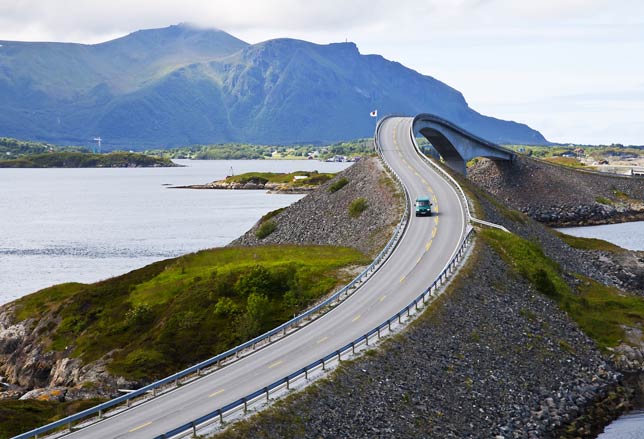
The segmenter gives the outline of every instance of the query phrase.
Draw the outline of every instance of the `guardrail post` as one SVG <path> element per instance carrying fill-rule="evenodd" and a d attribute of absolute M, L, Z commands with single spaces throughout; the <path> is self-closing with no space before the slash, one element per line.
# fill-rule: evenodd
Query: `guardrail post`
<path fill-rule="evenodd" d="M 220 424 L 224 424 L 223 413 L 220 409 L 219 411 L 219 416 Z"/>
<path fill-rule="evenodd" d="M 388 329 L 390 333 L 391 331 L 391 320 L 388 320 Z"/>
<path fill-rule="evenodd" d="M 365 336 L 365 345 L 368 346 L 369 344 L 369 337 L 367 333 Z"/>
<path fill-rule="evenodd" d="M 157 389 L 155 386 L 152 391 L 153 398 L 154 397 L 158 396 L 157 395 Z"/>
<path fill-rule="evenodd" d="M 337 352 L 338 356 L 338 363 L 342 362 L 341 361 L 341 355 L 340 351 Z"/>
<path fill-rule="evenodd" d="M 306 367 L 304 370 L 305 378 L 305 380 L 308 380 L 308 370 Z"/>
<path fill-rule="evenodd" d="M 290 390 L 290 381 L 289 377 L 286 377 L 286 389 L 289 390 Z"/>
<path fill-rule="evenodd" d="M 382 328 L 378 327 L 378 332 L 377 330 L 378 338 L 379 340 L 381 337 L 381 329 Z"/>
<path fill-rule="evenodd" d="M 243 398 L 244 408 L 244 414 L 248 413 L 247 412 L 247 402 L 246 398 Z"/>
<path fill-rule="evenodd" d="M 352 354 L 355 355 L 355 345 L 353 341 L 351 344 L 352 352 Z"/>
<path fill-rule="evenodd" d="M 268 387 L 265 388 L 266 392 L 266 400 L 269 401 L 269 391 Z"/>
<path fill-rule="evenodd" d="M 196 426 L 194 422 L 190 423 L 192 424 L 193 436 L 194 437 L 196 437 L 197 433 Z"/>
<path fill-rule="evenodd" d="M 100 410 L 98 412 L 98 417 L 99 419 L 103 419 L 103 412 L 104 411 Z"/>
<path fill-rule="evenodd" d="M 174 381 L 175 387 L 178 387 L 179 385 L 179 380 L 177 377 Z"/>
<path fill-rule="evenodd" d="M 132 398 L 128 398 L 126 401 L 126 406 L 128 409 L 131 405 L 131 402 Z"/>
<path fill-rule="evenodd" d="M 325 364 L 325 360 L 322 360 L 322 370 L 325 371 L 326 371 Z"/>
<path fill-rule="evenodd" d="M 72 429 L 72 424 L 70 421 L 68 424 L 68 431 L 70 432 L 74 431 Z"/>
<path fill-rule="evenodd" d="M 197 377 L 201 376 L 201 369 L 197 369 L 196 371 Z"/>

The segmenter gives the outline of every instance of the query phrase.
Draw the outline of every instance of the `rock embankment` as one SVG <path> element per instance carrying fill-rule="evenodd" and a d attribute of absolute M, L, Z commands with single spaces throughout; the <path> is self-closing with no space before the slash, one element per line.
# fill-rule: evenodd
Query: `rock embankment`
<path fill-rule="evenodd" d="M 389 341 L 376 353 L 343 365 L 331 380 L 319 383 L 310 391 L 294 395 L 289 400 L 229 429 L 219 436 L 223 438 L 252 437 L 350 437 L 505 438 L 593 438 L 601 428 L 629 406 L 630 390 L 625 389 L 617 354 L 604 356 L 591 340 L 554 301 L 541 294 L 484 240 L 478 240 L 472 258 L 441 301 L 404 332 Z M 548 228 L 516 212 L 510 211 L 491 195 L 471 185 L 470 192 L 476 195 L 479 216 L 505 226 L 518 236 L 539 244 L 546 256 L 560 263 L 565 280 L 574 288 L 577 273 L 629 291 L 633 283 L 618 272 L 620 257 L 603 251 L 589 251 L 572 248 Z M 634 265 L 635 279 L 644 272 Z M 633 363 L 631 368 L 644 367 L 643 363 Z M 632 349 L 632 358 L 638 358 L 638 350 Z"/>
<path fill-rule="evenodd" d="M 644 178 L 616 176 L 597 173 L 582 172 L 574 169 L 547 163 L 519 155 L 514 162 L 498 162 L 482 159 L 468 170 L 468 178 L 494 195 L 509 206 L 527 214 L 538 221 L 554 226 L 589 225 L 644 219 Z"/>
<path fill-rule="evenodd" d="M 300 244 L 339 245 L 353 247 L 367 254 L 375 254 L 385 245 L 402 214 L 403 204 L 401 193 L 386 173 L 380 160 L 375 157 L 361 160 L 286 209 L 282 211 L 270 219 L 276 226 L 275 230 L 264 238 L 258 238 L 257 232 L 263 221 L 259 221 L 253 228 L 229 245 L 249 246 L 267 244 Z M 360 198 L 366 199 L 366 209 L 357 216 L 352 216 L 349 211 L 351 203 Z M 347 183 L 336 191 L 332 190 L 333 185 L 341 179 L 346 179 Z"/>

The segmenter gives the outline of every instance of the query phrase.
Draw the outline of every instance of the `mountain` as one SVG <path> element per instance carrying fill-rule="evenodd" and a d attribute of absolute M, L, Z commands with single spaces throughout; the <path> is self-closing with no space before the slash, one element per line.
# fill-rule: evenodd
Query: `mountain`
<path fill-rule="evenodd" d="M 112 41 L 94 45 L 0 41 L 0 136 L 4 136 L 68 144 L 89 144 L 95 136 L 101 136 L 105 147 L 135 149 L 203 143 L 235 142 L 277 144 L 330 142 L 373 135 L 374 122 L 368 113 L 377 108 L 381 114 L 395 113 L 412 115 L 425 112 L 438 114 L 482 137 L 500 143 L 547 144 L 541 134 L 525 125 L 482 116 L 470 108 L 461 93 L 441 82 L 376 55 L 361 55 L 353 43 L 321 45 L 290 39 L 278 39 L 250 45 L 222 31 L 197 28 L 183 24 L 161 29 L 142 30 Z"/>

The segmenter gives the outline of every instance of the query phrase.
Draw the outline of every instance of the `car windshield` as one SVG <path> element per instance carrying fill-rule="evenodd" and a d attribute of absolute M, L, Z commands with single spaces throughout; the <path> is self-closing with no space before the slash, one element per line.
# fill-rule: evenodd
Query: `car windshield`
<path fill-rule="evenodd" d="M 418 206 L 429 206 L 429 201 L 427 200 L 418 200 L 417 203 Z"/>

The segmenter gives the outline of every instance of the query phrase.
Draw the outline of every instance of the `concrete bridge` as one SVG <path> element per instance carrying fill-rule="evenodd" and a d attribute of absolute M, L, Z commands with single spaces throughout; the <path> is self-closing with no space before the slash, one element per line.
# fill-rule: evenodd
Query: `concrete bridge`
<path fill-rule="evenodd" d="M 440 117 L 430 114 L 420 114 L 413 119 L 413 131 L 421 133 L 432 145 L 438 152 L 449 167 L 461 173 L 466 175 L 466 163 L 470 160 L 477 157 L 483 157 L 495 160 L 513 160 L 516 156 L 514 152 L 472 134 L 452 123 Z"/>

